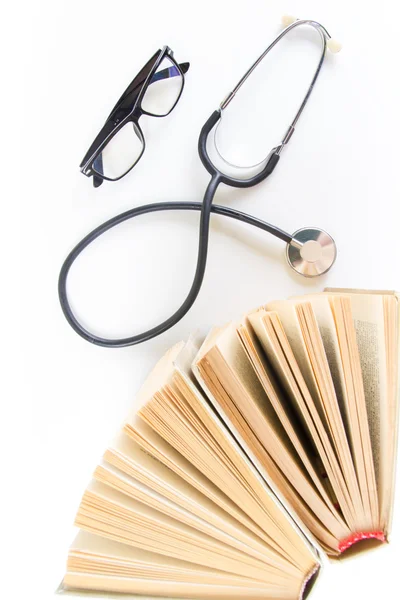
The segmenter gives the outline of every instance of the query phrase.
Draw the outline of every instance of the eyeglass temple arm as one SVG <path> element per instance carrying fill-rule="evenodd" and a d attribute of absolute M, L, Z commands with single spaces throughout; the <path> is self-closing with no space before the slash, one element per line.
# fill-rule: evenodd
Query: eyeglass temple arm
<path fill-rule="evenodd" d="M 162 70 L 158 72 L 154 73 L 149 84 L 150 85 L 154 82 L 180 75 L 181 74 L 178 68 L 174 64 L 170 67 Z M 182 72 L 185 73 L 189 70 L 190 63 L 180 63 L 179 66 Z"/>

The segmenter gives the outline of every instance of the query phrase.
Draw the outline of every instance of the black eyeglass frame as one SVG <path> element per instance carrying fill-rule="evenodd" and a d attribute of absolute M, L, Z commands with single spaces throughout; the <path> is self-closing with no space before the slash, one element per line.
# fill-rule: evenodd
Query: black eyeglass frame
<path fill-rule="evenodd" d="M 188 62 L 179 64 L 174 58 L 172 48 L 165 46 L 156 52 L 130 83 L 112 110 L 105 123 L 86 153 L 80 165 L 81 172 L 88 177 L 93 176 L 93 183 L 96 188 L 102 184 L 103 180 L 112 181 L 118 181 L 130 172 L 139 161 L 143 154 L 146 147 L 145 138 L 138 121 L 142 115 L 160 118 L 168 116 L 176 106 L 182 94 L 185 83 L 185 74 L 188 70 L 190 65 Z M 129 122 L 131 122 L 142 144 L 142 151 L 129 169 L 119 177 L 113 178 L 108 177 L 98 172 L 93 165 L 96 160 L 113 137 Z M 152 78 L 162 61 L 167 56 L 177 69 L 182 78 L 182 84 L 180 92 L 174 104 L 167 113 L 160 115 L 154 114 L 143 109 L 142 102 Z"/>

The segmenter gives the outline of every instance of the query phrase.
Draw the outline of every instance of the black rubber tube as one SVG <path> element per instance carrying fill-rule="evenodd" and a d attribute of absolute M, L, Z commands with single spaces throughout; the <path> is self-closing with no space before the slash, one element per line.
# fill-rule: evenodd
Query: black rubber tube
<path fill-rule="evenodd" d="M 67 257 L 63 264 L 59 275 L 58 290 L 60 303 L 64 314 L 71 327 L 84 339 L 98 346 L 117 348 L 138 344 L 151 339 L 166 331 L 178 322 L 189 310 L 198 296 L 205 273 L 208 250 L 208 245 L 210 218 L 211 213 L 231 218 L 258 228 L 271 234 L 288 243 L 292 240 L 292 236 L 272 225 L 242 212 L 222 206 L 211 204 L 220 180 L 219 175 L 214 175 L 207 188 L 203 202 L 176 202 L 156 203 L 140 206 L 120 214 L 103 223 L 83 238 L 73 249 Z M 149 213 L 174 210 L 182 210 L 201 211 L 200 222 L 197 266 L 192 284 L 188 294 L 181 306 L 167 319 L 158 325 L 142 333 L 124 338 L 109 339 L 101 337 L 89 332 L 81 325 L 71 309 L 67 293 L 67 281 L 69 270 L 80 253 L 97 238 L 112 228 L 130 219 Z"/>

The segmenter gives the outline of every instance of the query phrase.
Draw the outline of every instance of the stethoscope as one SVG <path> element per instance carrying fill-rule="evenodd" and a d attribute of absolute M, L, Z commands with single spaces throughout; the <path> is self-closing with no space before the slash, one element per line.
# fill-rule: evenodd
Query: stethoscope
<path fill-rule="evenodd" d="M 281 153 L 290 140 L 296 125 L 310 96 L 323 64 L 327 46 L 333 52 L 339 51 L 340 47 L 321 24 L 312 20 L 300 20 L 290 17 L 284 17 L 283 22 L 286 27 L 254 63 L 203 126 L 199 135 L 198 150 L 201 161 L 211 176 L 202 202 L 166 202 L 149 204 L 132 209 L 116 216 L 97 227 L 80 241 L 67 257 L 61 268 L 58 287 L 60 303 L 65 316 L 70 325 L 81 337 L 94 344 L 106 347 L 124 347 L 137 344 L 152 339 L 175 325 L 189 310 L 198 296 L 204 276 L 206 267 L 210 221 L 211 213 L 231 218 L 256 227 L 273 235 L 286 243 L 286 255 L 289 265 L 298 273 L 306 277 L 314 277 L 326 273 L 334 264 L 337 252 L 335 243 L 332 237 L 322 229 L 310 227 L 300 229 L 292 235 L 273 225 L 242 212 L 224 206 L 214 205 L 213 200 L 220 183 L 236 188 L 247 188 L 255 186 L 264 180 L 272 173 L 280 159 Z M 102 234 L 125 221 L 144 214 L 172 210 L 200 211 L 199 243 L 197 263 L 194 278 L 188 294 L 181 306 L 167 319 L 158 325 L 142 333 L 125 338 L 113 339 L 104 338 L 91 333 L 80 324 L 70 307 L 66 287 L 69 270 L 76 259 L 86 247 Z M 220 171 L 211 160 L 207 148 L 207 143 L 210 133 L 214 130 L 214 142 L 218 155 L 227 163 L 218 147 L 216 132 L 224 111 L 247 79 L 268 53 L 285 35 L 295 28 L 304 25 L 311 26 L 319 32 L 321 41 L 321 56 L 307 92 L 291 124 L 279 145 L 273 148 L 265 160 L 260 163 L 261 169 L 256 175 L 241 179 L 229 176 Z"/>

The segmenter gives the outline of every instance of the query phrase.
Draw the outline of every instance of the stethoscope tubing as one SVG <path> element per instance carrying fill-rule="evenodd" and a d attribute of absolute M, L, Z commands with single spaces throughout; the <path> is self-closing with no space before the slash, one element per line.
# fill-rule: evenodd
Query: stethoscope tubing
<path fill-rule="evenodd" d="M 221 110 L 213 112 L 202 128 L 199 138 L 198 148 L 200 159 L 211 176 L 203 198 L 203 202 L 166 202 L 150 204 L 138 207 L 116 216 L 99 226 L 81 240 L 69 254 L 63 264 L 59 275 L 58 290 L 60 303 L 64 314 L 67 320 L 76 333 L 86 340 L 96 345 L 105 347 L 118 348 L 134 345 L 147 341 L 163 333 L 183 318 L 195 301 L 200 291 L 206 268 L 210 225 L 210 217 L 212 212 L 238 220 L 265 230 L 289 244 L 293 237 L 276 227 L 244 213 L 225 207 L 212 204 L 218 187 L 222 183 L 237 188 L 252 187 L 270 175 L 279 161 L 279 156 L 273 151 L 260 173 L 245 180 L 235 179 L 224 174 L 214 166 L 207 152 L 207 139 L 212 129 L 221 117 Z M 200 218 L 197 262 L 194 276 L 191 287 L 183 303 L 170 317 L 156 326 L 142 333 L 123 338 L 105 338 L 89 332 L 78 320 L 73 312 L 68 299 L 67 288 L 67 280 L 69 271 L 72 265 L 81 252 L 98 237 L 110 229 L 129 219 L 145 214 L 168 210 L 193 210 L 200 211 Z"/>
<path fill-rule="evenodd" d="M 74 247 L 65 260 L 60 271 L 58 283 L 58 291 L 61 307 L 65 317 L 74 331 L 84 339 L 96 345 L 105 347 L 120 348 L 138 344 L 151 339 L 166 331 L 179 321 L 188 311 L 195 301 L 200 291 L 205 272 L 207 259 L 210 218 L 211 213 L 229 218 L 255 227 L 271 234 L 289 244 L 293 239 L 291 235 L 279 228 L 258 218 L 225 206 L 213 205 L 212 201 L 219 183 L 218 177 L 213 177 L 208 185 L 203 202 L 160 202 L 139 206 L 115 216 L 94 229 L 88 234 Z M 106 338 L 93 334 L 83 327 L 74 314 L 70 305 L 67 293 L 67 281 L 69 272 L 74 262 L 87 246 L 99 237 L 114 227 L 126 221 L 144 214 L 167 211 L 179 211 L 201 211 L 197 263 L 194 278 L 188 294 L 185 300 L 175 313 L 158 325 L 142 333 L 123 338 Z"/>

